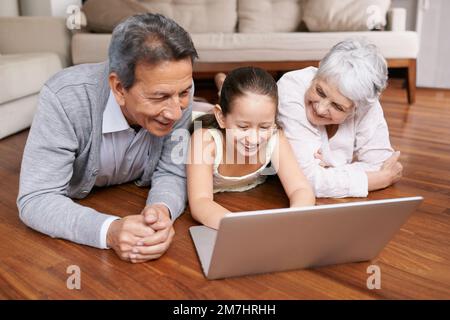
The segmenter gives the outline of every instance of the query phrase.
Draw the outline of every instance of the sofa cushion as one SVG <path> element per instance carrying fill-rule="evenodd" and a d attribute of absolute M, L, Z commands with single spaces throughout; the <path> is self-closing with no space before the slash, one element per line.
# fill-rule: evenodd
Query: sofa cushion
<path fill-rule="evenodd" d="M 405 32 L 368 32 L 340 32 L 320 33 L 302 32 L 280 33 L 221 33 L 191 34 L 194 44 L 199 54 L 199 62 L 224 62 L 247 61 L 316 61 L 322 59 L 327 51 L 338 42 L 352 37 L 362 37 L 378 46 L 382 54 L 387 58 L 396 59 L 417 58 L 419 46 L 418 36 L 416 32 L 409 31 Z M 73 54 L 73 60 L 75 64 L 105 61 L 111 36 L 106 35 L 81 33 L 74 35 L 72 44 Z"/>
<path fill-rule="evenodd" d="M 70 31 L 67 27 L 67 21 L 65 17 L 59 17 L 21 16 L 19 17 L 2 17 L 0 20 L 0 53 L 5 54 L 33 53 L 40 52 L 53 52 L 58 54 L 63 66 L 67 66 L 71 65 L 70 53 L 71 37 Z"/>
<path fill-rule="evenodd" d="M 341 32 L 319 33 L 303 32 L 293 33 L 227 34 L 193 34 L 192 38 L 199 55 L 199 61 L 206 62 L 264 61 L 317 61 L 322 59 L 332 46 L 341 41 L 351 38 L 364 38 L 378 46 L 385 58 L 417 58 L 419 47 L 417 32 L 368 32 Z"/>
<path fill-rule="evenodd" d="M 244 33 L 275 32 L 290 32 L 298 30 L 301 20 L 301 0 L 238 0 L 238 20 L 239 18 L 238 28 L 239 32 Z"/>
<path fill-rule="evenodd" d="M 94 63 L 104 61 L 108 59 L 108 50 L 111 39 L 111 34 L 104 34 L 82 33 L 78 33 L 73 35 L 72 40 L 72 60 L 74 65 L 86 63 Z"/>
<path fill-rule="evenodd" d="M 151 12 L 160 13 L 174 20 L 178 23 L 190 33 L 219 32 L 235 32 L 237 21 L 236 0 L 140 0 L 140 3 L 144 6 Z"/>
<path fill-rule="evenodd" d="M 17 0 L 1 0 L 0 3 L 0 16 L 5 17 L 19 16 L 19 1 Z"/>
<path fill-rule="evenodd" d="M 358 31 L 365 31 L 386 26 L 386 15 L 390 5 L 391 0 L 341 0 L 337 1 L 331 0 L 306 0 L 303 5 L 303 19 L 309 31 L 317 32 Z"/>
<path fill-rule="evenodd" d="M 62 68 L 60 60 L 57 54 L 51 53 L 26 54 L 4 55 L 0 56 L 0 104 L 27 96 L 39 92 L 46 81 L 54 74 Z"/>
<path fill-rule="evenodd" d="M 30 126 L 37 107 L 39 94 L 33 94 L 26 97 L 2 104 L 0 104 L 0 139 L 29 127 Z"/>
<path fill-rule="evenodd" d="M 89 0 L 84 4 L 82 9 L 86 17 L 88 30 L 93 32 L 106 33 L 111 33 L 115 26 L 122 20 L 135 14 L 144 13 L 148 12 L 148 9 L 140 3 L 135 0 Z"/>

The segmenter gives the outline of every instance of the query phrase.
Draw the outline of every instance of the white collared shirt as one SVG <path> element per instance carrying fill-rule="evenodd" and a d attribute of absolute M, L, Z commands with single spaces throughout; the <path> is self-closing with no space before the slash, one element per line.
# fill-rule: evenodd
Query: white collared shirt
<path fill-rule="evenodd" d="M 382 107 L 378 101 L 366 106 L 358 106 L 355 113 L 340 124 L 337 131 L 333 137 L 329 140 L 325 126 L 316 126 L 310 123 L 306 116 L 304 101 L 305 94 L 317 72 L 317 68 L 311 67 L 287 73 L 278 81 L 279 99 L 279 120 L 292 147 L 298 162 L 313 187 L 317 197 L 366 197 L 368 193 L 368 180 L 366 172 L 379 170 L 384 161 L 392 155 L 393 151 L 390 144 L 388 128 L 383 113 Z M 322 156 L 329 167 L 325 168 L 319 165 L 320 160 L 313 157 L 318 150 L 322 150 Z"/>
<path fill-rule="evenodd" d="M 142 175 L 149 156 L 150 146 L 150 133 L 143 127 L 137 132 L 130 127 L 111 91 L 110 93 L 107 104 L 103 114 L 102 133 L 103 135 L 101 144 L 99 173 L 98 173 L 95 184 L 97 186 L 106 186 L 115 185 L 136 180 Z"/>
<path fill-rule="evenodd" d="M 111 90 L 103 115 L 102 130 L 102 139 L 100 151 L 100 162 L 99 171 L 96 179 L 95 186 L 107 186 L 125 183 L 136 180 L 143 174 L 145 166 L 148 162 L 150 149 L 150 133 L 143 127 L 137 132 L 130 127 L 119 106 Z M 121 219 L 118 217 L 111 217 L 103 223 L 100 234 L 101 247 L 107 249 L 106 235 L 110 225 L 114 220 Z"/>

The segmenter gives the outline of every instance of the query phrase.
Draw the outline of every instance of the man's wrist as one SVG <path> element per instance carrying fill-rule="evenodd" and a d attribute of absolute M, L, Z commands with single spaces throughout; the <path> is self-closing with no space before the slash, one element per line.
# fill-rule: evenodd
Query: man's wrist
<path fill-rule="evenodd" d="M 163 213 L 164 212 L 166 213 L 168 218 L 171 219 L 172 219 L 172 217 L 171 212 L 169 206 L 165 203 L 161 202 L 157 202 L 159 203 L 155 203 L 151 205 L 157 205 L 163 208 L 164 208 L 164 209 Z"/>
<path fill-rule="evenodd" d="M 115 220 L 111 221 L 108 228 L 106 232 L 106 239 L 105 243 L 106 245 L 106 249 L 108 249 L 112 247 L 114 242 L 113 238 L 114 238 L 115 231 L 117 224 L 120 219 L 118 218 Z"/>

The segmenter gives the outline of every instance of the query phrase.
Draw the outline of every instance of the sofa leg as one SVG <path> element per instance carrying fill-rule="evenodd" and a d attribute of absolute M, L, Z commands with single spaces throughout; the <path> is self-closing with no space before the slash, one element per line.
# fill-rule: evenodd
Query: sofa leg
<path fill-rule="evenodd" d="M 408 64 L 407 71 L 407 90 L 408 102 L 409 104 L 413 104 L 415 103 L 416 95 L 416 59 L 410 59 Z"/>

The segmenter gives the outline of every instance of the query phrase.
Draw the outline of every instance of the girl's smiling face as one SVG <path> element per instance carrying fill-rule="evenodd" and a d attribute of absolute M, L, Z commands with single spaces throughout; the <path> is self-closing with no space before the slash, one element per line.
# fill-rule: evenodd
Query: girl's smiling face
<path fill-rule="evenodd" d="M 226 129 L 227 143 L 227 150 L 230 143 L 233 143 L 235 152 L 245 157 L 255 156 L 260 148 L 266 145 L 273 133 L 276 126 L 276 121 L 277 104 L 270 96 L 247 92 L 245 94 L 235 98 L 232 103 L 230 112 L 224 116 L 221 111 L 220 106 L 216 105 L 215 110 L 216 119 L 222 129 Z"/>
<path fill-rule="evenodd" d="M 355 106 L 352 101 L 340 93 L 336 86 L 328 81 L 321 79 L 314 79 L 311 84 L 305 95 L 305 107 L 307 119 L 314 125 L 322 125 L 341 124 L 351 115 Z"/>

